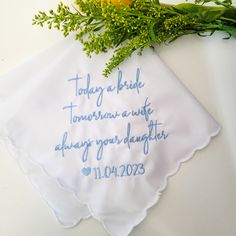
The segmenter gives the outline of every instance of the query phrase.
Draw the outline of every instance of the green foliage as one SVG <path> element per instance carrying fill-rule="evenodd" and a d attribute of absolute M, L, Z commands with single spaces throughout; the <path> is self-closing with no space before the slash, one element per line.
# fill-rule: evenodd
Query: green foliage
<path fill-rule="evenodd" d="M 41 26 L 48 25 L 49 30 L 53 27 L 61 31 L 66 36 L 72 32 L 76 32 L 76 39 L 80 41 L 84 46 L 84 50 L 88 56 L 113 49 L 114 53 L 107 65 L 103 75 L 108 76 L 112 71 L 116 67 L 136 50 L 141 53 L 144 48 L 149 47 L 155 44 L 159 44 L 171 42 L 181 36 L 188 34 L 201 34 L 207 32 L 212 33 L 216 31 L 222 31 L 226 32 L 231 36 L 236 37 L 236 9 L 232 5 L 231 0 L 196 0 L 196 4 L 186 3 L 175 5 L 162 4 L 157 0 L 134 0 L 131 6 L 122 5 L 118 8 L 111 4 L 104 1 L 88 0 L 75 0 L 76 7 L 74 11 L 62 3 L 59 4 L 56 12 L 52 10 L 47 13 L 41 11 L 33 18 L 33 23 Z M 212 2 L 219 6 L 198 5 Z"/>

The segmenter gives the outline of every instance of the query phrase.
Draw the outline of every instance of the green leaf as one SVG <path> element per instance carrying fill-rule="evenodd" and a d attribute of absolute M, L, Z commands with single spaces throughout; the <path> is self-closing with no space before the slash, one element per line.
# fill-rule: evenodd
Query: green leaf
<path fill-rule="evenodd" d="M 153 43 L 154 42 L 156 41 L 156 39 L 155 27 L 158 23 L 158 21 L 155 21 L 151 23 L 149 29 L 149 35 Z"/>
<path fill-rule="evenodd" d="M 87 22 L 87 24 L 88 26 L 91 22 L 92 24 L 93 19 L 94 18 L 90 17 Z"/>
<path fill-rule="evenodd" d="M 232 36 L 236 38 L 236 27 L 230 26 L 224 26 L 223 25 L 222 30 L 228 33 Z"/>
<path fill-rule="evenodd" d="M 210 22 L 214 21 L 224 14 L 227 8 L 220 7 L 204 6 L 197 5 L 189 3 L 182 3 L 184 4 L 179 4 L 174 7 L 181 13 L 189 14 L 191 16 L 195 16 L 202 20 L 203 20 L 206 22 Z"/>
<path fill-rule="evenodd" d="M 214 9 L 210 11 L 205 10 L 204 12 L 204 10 L 200 12 L 199 11 L 199 15 L 204 21 L 209 22 L 215 21 L 216 19 L 223 15 L 224 11 L 223 9 Z"/>
<path fill-rule="evenodd" d="M 154 3 L 158 5 L 160 5 L 160 1 L 158 0 L 153 0 Z"/>
<path fill-rule="evenodd" d="M 100 30 L 105 26 L 101 25 L 96 27 L 92 30 L 95 32 Z"/>

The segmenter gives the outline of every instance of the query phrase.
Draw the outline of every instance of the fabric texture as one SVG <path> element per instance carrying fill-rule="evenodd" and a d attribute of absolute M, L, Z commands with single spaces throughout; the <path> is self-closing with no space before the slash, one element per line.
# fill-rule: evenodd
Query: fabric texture
<path fill-rule="evenodd" d="M 207 146 L 213 136 L 217 135 L 220 129 L 219 125 L 184 86 L 161 60 L 153 50 L 146 49 L 141 56 L 135 55 L 124 62 L 107 78 L 102 77 L 102 72 L 111 53 L 102 54 L 89 58 L 85 55 L 80 44 L 70 37 L 8 73 L 0 77 L 0 135 L 6 142 L 7 146 L 26 174 L 48 204 L 60 223 L 66 227 L 71 227 L 91 216 L 102 222 L 106 230 L 113 236 L 127 236 L 133 228 L 145 218 L 147 210 L 157 202 L 161 193 L 166 187 L 168 177 L 176 173 L 181 163 L 190 159 L 196 151 Z"/>

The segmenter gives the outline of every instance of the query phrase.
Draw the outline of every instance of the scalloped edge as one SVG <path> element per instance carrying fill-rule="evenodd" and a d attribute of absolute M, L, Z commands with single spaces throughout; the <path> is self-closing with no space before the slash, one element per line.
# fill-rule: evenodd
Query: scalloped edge
<path fill-rule="evenodd" d="M 32 160 L 29 155 L 27 151 L 23 150 L 16 146 L 13 140 L 9 136 L 0 136 L 0 138 L 4 141 L 9 152 L 14 158 L 17 162 L 18 165 L 23 172 L 35 188 L 42 198 L 46 203 L 57 220 L 64 228 L 70 228 L 74 227 L 80 223 L 81 221 L 92 217 L 101 223 L 106 231 L 112 236 L 115 236 L 111 231 L 104 221 L 94 214 L 92 207 L 87 203 L 82 202 L 76 194 L 72 190 L 67 188 L 61 183 L 60 179 L 52 177 L 47 171 L 44 166 Z M 65 225 L 60 221 L 59 217 L 54 209 L 50 205 L 48 200 L 44 197 L 39 188 L 30 178 L 30 175 L 25 171 L 21 163 L 24 158 L 26 158 L 35 165 L 40 168 L 47 177 L 53 179 L 58 186 L 64 190 L 70 192 L 77 198 L 79 203 L 86 205 L 90 213 L 91 214 L 87 216 L 76 220 L 74 224 L 69 225 Z M 156 190 L 156 193 L 152 199 L 147 205 L 140 213 L 142 213 L 143 217 L 136 219 L 128 232 L 123 236 L 128 236 L 132 232 L 134 228 L 142 222 L 147 216 L 148 210 L 158 203 L 159 200 L 162 193 L 167 187 L 169 178 L 173 176 L 178 172 L 182 165 L 184 163 L 192 159 L 197 151 L 201 150 L 208 146 L 213 137 L 217 136 L 222 128 L 218 125 L 216 130 L 213 131 L 208 135 L 206 140 L 199 145 L 194 148 L 191 153 L 184 158 L 178 162 L 176 168 L 165 176 L 162 187 Z M 22 156 L 18 154 L 19 152 L 22 153 Z M 116 234 L 116 236 L 120 236 L 121 235 Z M 7 129 L 3 129 L 4 132 Z"/>
<path fill-rule="evenodd" d="M 157 192 L 156 196 L 154 197 L 154 201 L 145 208 L 144 213 L 145 214 L 143 218 L 141 219 L 140 220 L 138 224 L 134 225 L 127 235 L 125 236 L 127 236 L 133 231 L 134 227 L 135 227 L 139 224 L 146 218 L 148 210 L 158 203 L 159 200 L 162 193 L 167 187 L 169 178 L 177 174 L 181 167 L 183 163 L 184 163 L 192 159 L 197 151 L 199 151 L 203 149 L 208 146 L 212 139 L 220 133 L 221 128 L 219 125 L 215 132 L 213 132 L 207 136 L 207 140 L 202 144 L 194 148 L 190 155 L 180 161 L 179 162 L 174 170 L 165 176 L 163 183 L 163 185 Z"/>

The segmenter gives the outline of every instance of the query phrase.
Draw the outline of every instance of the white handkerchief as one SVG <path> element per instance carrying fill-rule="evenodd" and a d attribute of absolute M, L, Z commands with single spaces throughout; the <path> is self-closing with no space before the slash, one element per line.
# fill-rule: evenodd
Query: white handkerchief
<path fill-rule="evenodd" d="M 209 142 L 212 136 L 216 136 L 220 129 L 218 124 L 183 85 L 177 80 L 175 76 L 152 50 L 146 49 L 142 56 L 135 55 L 128 59 L 107 78 L 102 77 L 102 72 L 111 53 L 95 56 L 90 59 L 86 57 L 80 44 L 69 38 L 0 78 L 0 122 L 1 134 L 19 164 L 39 191 L 61 224 L 67 227 L 75 226 L 80 220 L 91 216 L 102 222 L 106 230 L 113 236 L 127 236 L 133 228 L 145 218 L 147 209 L 153 206 L 158 201 L 160 194 L 166 186 L 168 177 L 176 173 L 181 163 L 191 158 L 196 150 L 204 148 Z"/>

